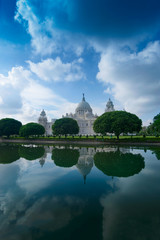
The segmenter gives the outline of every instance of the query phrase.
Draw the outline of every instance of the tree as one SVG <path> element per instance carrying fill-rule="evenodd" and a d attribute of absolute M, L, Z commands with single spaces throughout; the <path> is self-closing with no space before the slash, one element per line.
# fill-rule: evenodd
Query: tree
<path fill-rule="evenodd" d="M 160 113 L 156 115 L 153 120 L 153 128 L 156 135 L 159 135 L 160 133 Z"/>
<path fill-rule="evenodd" d="M 79 125 L 78 127 L 77 121 L 71 118 L 63 118 L 56 120 L 54 124 L 53 123 L 52 128 L 53 134 L 58 135 L 74 134 L 78 134 L 79 130 Z"/>
<path fill-rule="evenodd" d="M 19 132 L 20 136 L 28 138 L 28 137 L 34 135 L 39 135 L 37 136 L 42 135 L 45 133 L 45 130 L 43 126 L 37 123 L 31 123 L 33 122 L 29 123 L 25 125 L 24 125 L 21 127 Z"/>
<path fill-rule="evenodd" d="M 97 133 L 105 134 L 108 133 L 114 133 L 117 137 L 118 140 L 121 133 L 132 133 L 135 131 L 139 132 L 141 130 L 142 122 L 136 115 L 125 111 L 114 111 L 112 112 L 107 112 L 103 114 L 95 120 L 93 127 L 94 131 Z"/>
<path fill-rule="evenodd" d="M 5 119 L 1 119 L 0 122 L 0 136 L 5 136 L 9 137 L 11 135 L 19 134 L 19 131 L 22 125 L 23 124 L 19 121 L 11 118 L 3 118 Z"/>
<path fill-rule="evenodd" d="M 154 128 L 153 123 L 149 123 L 151 124 L 147 127 L 147 134 L 150 135 L 154 135 L 155 133 L 155 132 Z"/>
<path fill-rule="evenodd" d="M 160 113 L 156 115 L 153 120 L 155 123 L 156 120 L 160 120 Z"/>
<path fill-rule="evenodd" d="M 148 131 L 148 127 L 144 126 L 143 126 L 139 133 L 139 134 L 144 136 L 145 137 L 148 133 L 147 129 Z"/>

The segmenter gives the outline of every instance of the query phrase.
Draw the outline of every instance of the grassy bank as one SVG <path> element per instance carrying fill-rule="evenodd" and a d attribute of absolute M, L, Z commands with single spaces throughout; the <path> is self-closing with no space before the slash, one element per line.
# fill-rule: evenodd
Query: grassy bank
<path fill-rule="evenodd" d="M 73 136 L 66 136 L 68 137 L 63 136 L 59 137 L 58 136 L 56 137 L 31 137 L 27 139 L 22 137 L 18 137 L 2 138 L 1 137 L 0 142 L 7 142 L 32 143 L 52 143 L 61 143 L 65 144 L 69 143 L 87 144 L 129 144 L 141 144 L 146 145 L 151 144 L 160 145 L 160 137 L 149 136 L 145 137 L 141 136 L 120 136 L 119 140 L 114 136 L 96 136 L 98 137 L 90 136 L 87 137 L 85 136 L 80 137 L 78 136 L 71 137 Z"/>
<path fill-rule="evenodd" d="M 114 141 L 112 142 L 123 141 L 121 142 L 126 141 L 136 142 L 134 141 L 142 142 L 151 141 L 156 142 L 160 142 L 160 137 L 150 136 L 142 137 L 144 136 L 121 136 L 120 135 L 119 140 L 115 137 L 117 136 L 95 136 L 97 137 L 91 136 L 81 136 L 83 137 L 75 136 L 66 136 L 68 137 L 62 136 L 56 136 L 54 137 L 29 137 L 28 140 L 30 139 L 31 140 L 35 139 L 36 140 L 48 140 L 52 141 L 56 140 L 63 141 L 82 141 Z M 27 138 L 19 137 L 11 137 L 8 139 L 25 139 Z"/>

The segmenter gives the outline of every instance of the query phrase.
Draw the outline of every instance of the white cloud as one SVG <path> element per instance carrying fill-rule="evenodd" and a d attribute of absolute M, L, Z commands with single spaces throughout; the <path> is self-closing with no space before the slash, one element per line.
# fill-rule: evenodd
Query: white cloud
<path fill-rule="evenodd" d="M 84 73 L 82 71 L 80 64 L 82 61 L 82 59 L 81 58 L 76 61 L 75 61 L 68 63 L 63 63 L 59 57 L 58 57 L 54 60 L 50 58 L 38 63 L 34 63 L 30 61 L 28 61 L 31 71 L 37 75 L 37 76 L 43 80 L 48 81 L 52 81 L 56 82 L 65 81 L 67 82 L 80 80 L 85 77 Z"/>
<path fill-rule="evenodd" d="M 10 71 L 9 72 L 7 77 L 2 74 L 0 74 L 0 88 L 1 108 L 1 113 L 8 114 L 18 113 L 22 107 L 21 90 L 29 84 L 29 82 L 30 72 L 21 67 L 15 67 Z"/>
<path fill-rule="evenodd" d="M 61 50 L 66 51 L 71 51 L 78 56 L 79 56 L 83 53 L 85 42 L 84 37 L 82 37 L 79 33 L 78 36 L 71 33 L 67 33 L 56 28 L 55 29 L 53 18 L 46 15 L 43 20 L 39 19 L 39 18 L 34 11 L 35 9 L 31 7 L 30 3 L 24 0 L 17 0 L 17 11 L 15 16 L 15 20 L 16 20 L 21 24 L 23 24 L 26 30 L 31 37 L 31 42 L 32 46 L 35 51 L 36 54 L 45 55 L 50 55 L 53 53 L 57 53 L 61 51 Z"/>
<path fill-rule="evenodd" d="M 156 41 L 151 43 L 144 49 L 138 53 L 134 52 L 132 53 L 128 51 L 121 50 L 110 46 L 106 51 L 102 53 L 100 62 L 99 63 L 99 71 L 97 75 L 97 79 L 108 87 L 110 92 L 114 95 L 115 99 L 119 101 L 123 105 L 126 110 L 138 114 L 140 117 L 141 115 L 156 111 L 159 108 L 160 96 L 160 42 Z"/>
<path fill-rule="evenodd" d="M 37 121 L 40 111 L 44 108 L 46 111 L 50 121 L 51 118 L 58 118 L 62 116 L 66 112 L 72 112 L 75 108 L 76 104 L 70 102 L 60 96 L 48 87 L 42 85 L 43 83 L 38 82 L 37 78 L 35 79 L 32 72 L 20 66 L 12 68 L 8 73 L 8 76 L 4 76 L 3 74 L 0 74 L 0 103 L 1 107 L 0 118 L 12 117 L 21 121 L 25 123 L 32 121 Z"/>
<path fill-rule="evenodd" d="M 20 22 L 24 22 L 26 28 L 29 34 L 31 35 L 32 39 L 32 45 L 36 52 L 36 53 L 40 53 L 43 55 L 50 54 L 54 51 L 55 51 L 57 47 L 51 37 L 49 37 L 50 30 L 52 22 L 46 19 L 43 23 L 40 24 L 40 21 L 37 16 L 33 13 L 32 9 L 27 2 L 27 1 L 22 0 L 18 0 L 17 3 L 17 12 L 14 18 Z"/>

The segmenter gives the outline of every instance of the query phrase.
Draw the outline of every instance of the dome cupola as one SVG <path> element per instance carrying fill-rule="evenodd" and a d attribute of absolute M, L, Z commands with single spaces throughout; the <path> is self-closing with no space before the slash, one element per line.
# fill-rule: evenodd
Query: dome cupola
<path fill-rule="evenodd" d="M 105 112 L 108 112 L 115 111 L 113 102 L 112 102 L 110 98 L 109 97 L 108 103 L 107 101 Z"/>
<path fill-rule="evenodd" d="M 40 117 L 38 118 L 38 122 L 43 125 L 46 123 L 47 123 L 47 117 L 45 111 L 44 110 L 44 108 L 40 114 Z"/>
<path fill-rule="evenodd" d="M 83 96 L 82 100 L 78 105 L 75 111 L 75 112 L 79 114 L 83 114 L 87 112 L 92 113 L 92 109 L 89 104 L 89 102 L 88 104 L 85 100 L 84 93 Z"/>

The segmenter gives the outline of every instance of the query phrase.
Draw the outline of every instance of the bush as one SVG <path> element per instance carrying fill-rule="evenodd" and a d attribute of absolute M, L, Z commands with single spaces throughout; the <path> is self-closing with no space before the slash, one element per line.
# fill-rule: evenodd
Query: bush
<path fill-rule="evenodd" d="M 78 127 L 77 121 L 71 118 L 62 118 L 57 120 L 56 120 L 54 124 L 52 126 L 53 134 L 57 135 L 62 134 L 60 135 L 71 134 L 78 134 L 79 130 L 79 125 Z"/>
<path fill-rule="evenodd" d="M 29 123 L 25 125 L 24 125 L 21 127 L 19 132 L 20 136 L 28 138 L 30 136 L 34 136 L 38 135 L 39 136 L 44 134 L 45 132 L 45 130 L 43 126 L 37 123 Z"/>
<path fill-rule="evenodd" d="M 19 121 L 11 118 L 3 118 L 5 119 L 1 119 L 0 122 L 0 136 L 5 136 L 9 137 L 11 135 L 19 134 L 19 131 L 22 125 L 23 124 Z"/>

